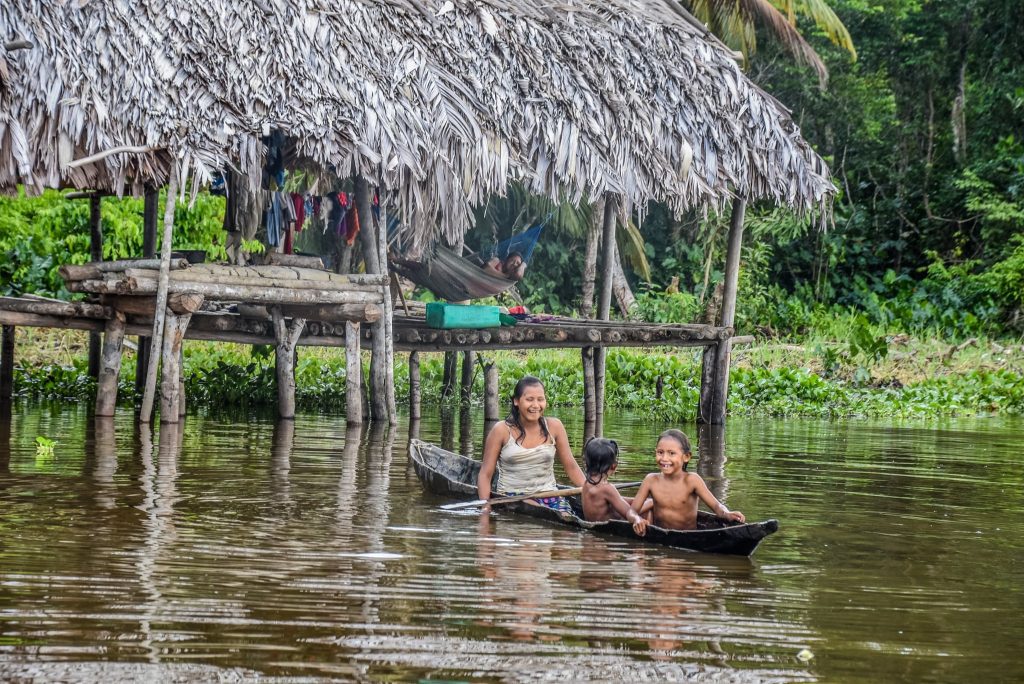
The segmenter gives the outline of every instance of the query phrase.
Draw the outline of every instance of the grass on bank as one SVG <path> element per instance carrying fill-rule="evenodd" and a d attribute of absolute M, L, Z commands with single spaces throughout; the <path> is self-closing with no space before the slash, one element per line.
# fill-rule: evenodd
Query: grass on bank
<path fill-rule="evenodd" d="M 869 416 L 920 417 L 946 415 L 1024 414 L 1024 345 L 976 338 L 956 345 L 895 334 L 880 342 L 867 339 L 859 343 L 809 336 L 800 343 L 762 342 L 734 349 L 729 402 L 730 415 L 813 416 Z M 695 349 L 613 349 L 608 354 L 607 407 L 645 411 L 671 420 L 693 420 L 699 395 L 700 351 Z M 190 341 L 185 344 L 185 380 L 189 404 L 213 408 L 274 406 L 276 398 L 272 349 L 243 345 Z M 16 355 L 15 392 L 33 399 L 90 400 L 96 388 L 86 372 L 87 333 L 19 328 Z M 483 353 L 498 364 L 502 398 L 508 397 L 516 380 L 526 373 L 543 379 L 552 405 L 579 406 L 583 395 L 581 361 L 577 350 L 547 350 L 528 354 L 510 351 Z M 344 411 L 346 371 L 342 349 L 301 347 L 297 367 L 297 404 L 305 410 L 339 413 Z M 442 353 L 421 354 L 422 391 L 425 402 L 440 397 L 444 359 Z M 134 397 L 134 352 L 126 349 L 120 383 L 120 400 L 128 402 Z M 407 356 L 396 356 L 396 388 L 400 401 L 408 392 Z M 476 367 L 474 397 L 482 397 L 482 371 Z"/>

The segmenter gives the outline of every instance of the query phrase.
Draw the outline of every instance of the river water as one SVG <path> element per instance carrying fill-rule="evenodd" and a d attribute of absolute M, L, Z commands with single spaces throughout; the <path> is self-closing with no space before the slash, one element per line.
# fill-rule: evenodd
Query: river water
<path fill-rule="evenodd" d="M 424 492 L 407 462 L 408 424 L 394 431 L 346 430 L 343 418 L 305 414 L 292 423 L 251 416 L 190 416 L 182 428 L 138 429 L 128 412 L 98 423 L 82 408 L 17 406 L 10 421 L 0 419 L 0 679 L 162 681 L 329 680 L 352 681 L 621 681 L 1024 682 L 1024 421 L 1005 419 L 946 420 L 927 424 L 731 419 L 725 431 L 701 433 L 697 467 L 717 495 L 752 519 L 778 518 L 781 526 L 750 559 L 689 553 L 589 535 L 532 520 L 439 511 L 440 500 Z M 617 479 L 631 480 L 650 472 L 655 436 L 667 426 L 629 415 L 609 417 L 606 434 L 618 439 L 624 452 Z M 422 439 L 477 449 L 483 428 L 452 437 L 434 417 L 415 427 Z M 584 430 L 577 416 L 561 411 L 575 446 Z M 37 448 L 37 435 L 58 441 L 51 454 Z M 697 442 L 697 426 L 683 426 Z"/>

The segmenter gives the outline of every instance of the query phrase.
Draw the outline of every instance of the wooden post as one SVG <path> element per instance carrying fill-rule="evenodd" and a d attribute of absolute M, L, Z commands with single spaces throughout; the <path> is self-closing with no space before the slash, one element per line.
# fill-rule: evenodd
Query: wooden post
<path fill-rule="evenodd" d="M 290 324 L 287 323 L 279 305 L 270 307 L 273 320 L 273 325 L 275 336 L 275 365 L 279 412 L 280 419 L 293 419 L 295 414 L 295 348 L 305 325 L 305 318 L 293 318 Z"/>
<path fill-rule="evenodd" d="M 161 261 L 154 315 L 152 339 L 152 349 L 160 349 L 162 345 L 172 247 L 174 211 L 179 181 L 179 169 L 176 161 L 170 167 L 170 175 L 165 203 L 164 226 L 161 248 Z M 143 423 L 149 423 L 151 419 L 156 387 L 156 379 L 159 362 L 157 354 L 151 352 L 148 366 L 139 420 Z"/>
<path fill-rule="evenodd" d="M 101 365 L 97 383 L 97 393 L 95 407 L 95 415 L 101 417 L 109 417 L 115 414 L 118 384 L 118 380 L 122 357 L 122 349 L 125 326 L 125 314 L 115 310 L 113 318 L 106 320 L 101 357 Z"/>
<path fill-rule="evenodd" d="M 584 406 L 584 413 L 585 423 L 588 430 L 592 430 L 593 426 L 596 422 L 595 385 L 594 348 L 589 346 L 581 348 L 581 356 L 583 372 Z"/>
<path fill-rule="evenodd" d="M 493 360 L 484 364 L 484 392 L 485 396 L 484 405 L 484 411 L 485 423 L 488 427 L 487 433 L 489 430 L 489 426 L 500 420 L 499 381 L 499 377 L 497 365 Z"/>
<path fill-rule="evenodd" d="M 155 256 L 159 192 L 147 187 L 144 198 L 142 248 L 142 257 L 147 259 Z M 151 341 L 149 337 L 139 336 L 137 340 L 136 370 L 135 379 L 136 394 L 140 395 L 144 392 L 145 377 L 149 362 L 151 351 Z"/>
<path fill-rule="evenodd" d="M 346 382 L 346 421 L 348 425 L 361 425 L 363 420 L 362 373 L 360 345 L 361 327 L 360 322 L 346 321 L 345 326 Z"/>
<path fill-rule="evenodd" d="M 460 383 L 460 402 L 467 407 L 471 402 L 475 357 L 475 352 L 471 351 L 464 351 L 462 361 Z"/>
<path fill-rule="evenodd" d="M 14 325 L 2 325 L 0 329 L 0 412 L 5 414 L 10 412 L 13 396 L 13 373 L 16 329 Z"/>
<path fill-rule="evenodd" d="M 179 353 L 178 365 L 179 369 L 179 389 L 178 393 L 179 411 L 179 416 L 184 417 L 187 413 L 185 384 L 184 373 L 184 347 L 183 341 Z"/>
<path fill-rule="evenodd" d="M 169 309 L 165 310 L 165 327 L 162 346 L 161 399 L 160 423 L 177 423 L 182 415 L 181 404 L 182 393 L 181 372 L 182 345 L 191 314 L 178 315 Z"/>
<path fill-rule="evenodd" d="M 387 387 L 388 383 L 386 366 L 388 342 L 386 316 L 382 314 L 381 319 L 371 324 L 371 356 L 370 367 L 371 405 L 370 416 L 372 420 L 381 420 L 388 419 L 389 409 Z M 380 245 L 377 238 L 377 228 L 374 223 L 371 205 L 370 189 L 365 179 L 358 176 L 355 180 L 355 208 L 358 212 L 360 223 L 359 237 L 367 274 L 382 274 L 380 258 Z"/>
<path fill-rule="evenodd" d="M 716 369 L 715 360 L 717 356 L 718 342 L 705 347 L 703 351 L 698 413 L 698 423 L 708 424 L 712 423 Z"/>
<path fill-rule="evenodd" d="M 93 194 L 90 198 L 90 257 L 93 262 L 102 261 L 101 197 Z M 88 361 L 88 373 L 90 377 L 98 378 L 100 370 L 101 358 L 101 336 L 99 332 L 90 331 L 89 336 Z"/>
<path fill-rule="evenodd" d="M 385 402 L 386 415 L 390 425 L 397 425 L 397 416 L 394 377 L 394 359 L 393 298 L 390 291 L 390 278 L 383 288 L 384 299 L 381 318 L 384 324 L 384 332 L 385 342 L 384 346 Z M 380 201 L 380 224 L 377 230 L 378 255 L 381 275 L 388 275 L 387 254 L 387 216 L 383 193 L 379 189 Z"/>
<path fill-rule="evenodd" d="M 602 236 L 602 277 L 597 319 L 606 321 L 610 319 L 610 313 L 614 272 L 616 218 L 618 203 L 616 196 L 610 195 L 606 197 Z M 595 414 L 594 427 L 596 436 L 603 434 L 603 412 L 605 396 L 605 383 L 606 351 L 605 347 L 597 347 L 594 357 L 594 390 Z"/>
<path fill-rule="evenodd" d="M 447 402 L 455 390 L 455 377 L 458 359 L 457 358 L 457 352 L 447 350 L 444 354 L 441 396 L 441 402 Z"/>
<path fill-rule="evenodd" d="M 726 260 L 724 289 L 720 325 L 724 327 L 732 327 L 734 323 L 740 263 L 745 207 L 745 199 L 735 198 L 733 204 Z M 724 424 L 726 418 L 730 363 L 732 340 L 728 338 L 718 342 L 715 363 L 715 374 L 714 393 L 710 423 L 715 424 Z"/>
<path fill-rule="evenodd" d="M 419 352 L 414 351 L 410 353 L 408 362 L 409 370 L 409 413 L 411 421 L 417 421 L 421 419 L 421 378 Z"/>

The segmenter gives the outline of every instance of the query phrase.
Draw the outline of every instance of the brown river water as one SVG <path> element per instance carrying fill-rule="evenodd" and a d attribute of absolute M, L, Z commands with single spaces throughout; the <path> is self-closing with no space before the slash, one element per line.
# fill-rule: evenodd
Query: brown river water
<path fill-rule="evenodd" d="M 138 429 L 129 412 L 99 423 L 81 408 L 16 405 L 11 420 L 0 419 L 0 681 L 435 681 L 1024 682 L 1024 420 L 962 419 L 922 423 L 731 419 L 724 433 L 703 432 L 697 468 L 717 495 L 752 519 L 778 518 L 781 528 L 749 559 L 690 553 L 588 534 L 528 519 L 440 511 L 441 500 L 424 492 L 407 461 L 408 423 L 392 431 L 346 430 L 343 418 L 305 414 L 292 423 L 251 416 L 190 416 L 181 428 Z M 637 415 L 610 416 L 605 432 L 624 448 L 617 479 L 632 480 L 653 469 L 653 445 L 664 425 Z M 438 416 L 415 427 L 423 439 L 478 451 L 483 432 L 474 413 L 474 429 L 461 436 L 448 434 Z M 565 420 L 577 455 L 584 426 L 572 412 L 551 410 Z M 57 440 L 52 454 L 37 450 L 36 436 Z M 697 441 L 697 427 L 682 426 Z"/>

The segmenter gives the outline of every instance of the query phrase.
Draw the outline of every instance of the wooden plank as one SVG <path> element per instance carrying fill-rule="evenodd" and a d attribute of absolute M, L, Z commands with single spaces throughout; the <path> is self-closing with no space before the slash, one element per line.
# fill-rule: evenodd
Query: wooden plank
<path fill-rule="evenodd" d="M 323 304 L 366 303 L 381 304 L 384 300 L 383 288 L 366 291 L 309 289 L 205 283 L 168 281 L 168 293 L 198 294 L 212 300 L 278 304 L 290 303 L 297 304 Z M 90 280 L 69 282 L 68 287 L 70 291 L 117 295 L 151 295 L 157 293 L 158 281 L 133 278 L 125 278 L 117 280 Z"/>
<path fill-rule="evenodd" d="M 285 254 L 276 252 L 272 252 L 266 256 L 266 263 L 269 265 L 278 265 L 298 267 L 303 268 L 324 270 L 324 265 L 322 259 L 317 256 L 307 256 L 291 254 Z"/>
<path fill-rule="evenodd" d="M 0 310 L 4 310 L 63 317 L 81 317 L 103 319 L 110 319 L 113 315 L 112 307 L 86 302 L 70 302 L 55 300 L 45 300 L 30 298 L 0 297 Z"/>

